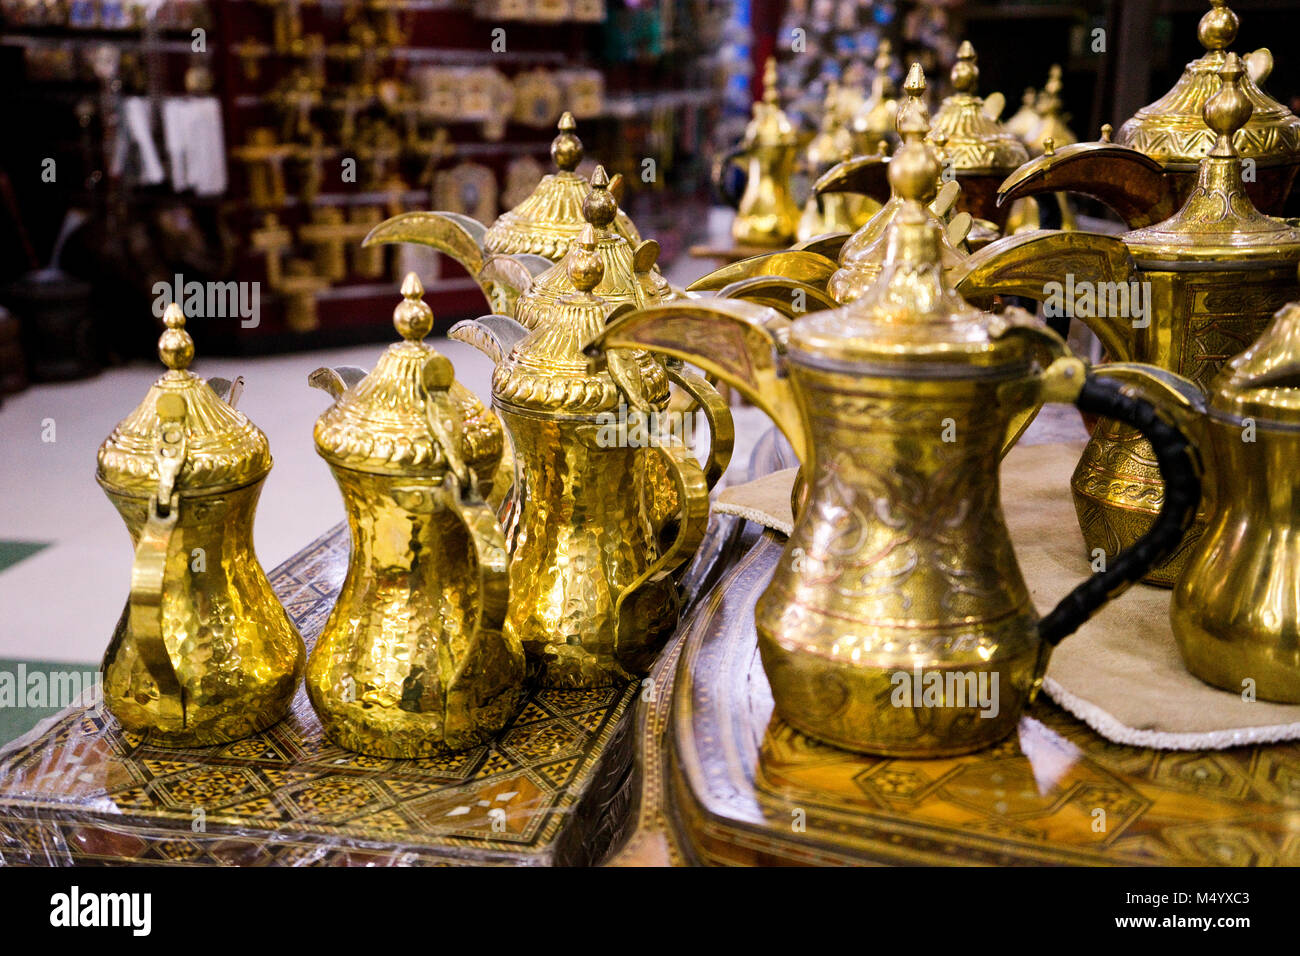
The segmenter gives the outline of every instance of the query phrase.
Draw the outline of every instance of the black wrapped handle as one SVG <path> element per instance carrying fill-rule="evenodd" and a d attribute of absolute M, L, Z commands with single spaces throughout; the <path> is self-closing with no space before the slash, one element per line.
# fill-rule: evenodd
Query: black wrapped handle
<path fill-rule="evenodd" d="M 1053 647 L 1084 624 L 1100 607 L 1142 578 L 1153 566 L 1174 552 L 1192 523 L 1201 498 L 1201 466 L 1196 448 L 1183 432 L 1159 416 L 1156 407 L 1147 400 L 1125 394 L 1118 383 L 1100 378 L 1089 373 L 1075 403 L 1080 411 L 1118 420 L 1139 430 L 1153 447 L 1165 490 L 1163 505 L 1151 529 L 1112 561 L 1105 570 L 1093 575 L 1063 598 L 1052 611 L 1038 622 L 1039 635 L 1045 647 Z"/>
<path fill-rule="evenodd" d="M 738 208 L 744 190 L 747 177 L 744 172 L 734 167 L 735 160 L 746 152 L 744 144 L 738 144 L 715 157 L 711 172 L 711 181 L 716 198 L 729 208 Z"/>

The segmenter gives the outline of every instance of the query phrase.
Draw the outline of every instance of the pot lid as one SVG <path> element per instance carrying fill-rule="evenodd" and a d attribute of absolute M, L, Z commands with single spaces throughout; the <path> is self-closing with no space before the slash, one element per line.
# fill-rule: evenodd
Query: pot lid
<path fill-rule="evenodd" d="M 999 122 L 984 113 L 984 100 L 976 94 L 979 74 L 975 50 L 969 41 L 963 41 L 950 75 L 952 84 L 956 92 L 943 101 L 931 124 L 932 136 L 937 133 L 946 137 L 945 149 L 956 170 L 971 173 L 990 173 L 1002 177 L 1028 160 L 1028 152 L 1024 144 L 1005 130 Z"/>
<path fill-rule="evenodd" d="M 504 213 L 488 228 L 484 237 L 484 247 L 492 254 L 530 253 L 557 260 L 564 256 L 570 243 L 581 231 L 585 223 L 582 214 L 582 205 L 588 190 L 587 180 L 575 171 L 583 157 L 583 145 L 574 132 L 576 125 L 573 115 L 566 111 L 558 122 L 559 133 L 551 143 L 551 156 L 559 171 L 545 176 L 530 195 L 512 209 Z M 612 224 L 613 229 L 633 244 L 640 242 L 640 236 L 629 217 L 616 207 Z"/>
<path fill-rule="evenodd" d="M 1140 265 L 1146 262 L 1220 262 L 1226 271 L 1234 262 L 1295 261 L 1300 258 L 1300 231 L 1283 221 L 1258 212 L 1243 188 L 1241 157 L 1234 143 L 1234 134 L 1246 125 L 1251 115 L 1252 103 L 1244 88 L 1244 66 L 1236 53 L 1227 54 L 1215 74 L 1222 87 L 1203 104 L 1203 122 L 1214 141 L 1212 149 L 1199 162 L 1197 184 L 1181 209 L 1167 220 L 1126 234 L 1123 239 Z"/>
<path fill-rule="evenodd" d="M 642 307 L 656 304 L 669 294 L 667 283 L 654 268 L 659 248 L 654 241 L 632 243 L 615 228 L 617 205 L 609 189 L 609 180 L 603 167 L 598 165 L 594 171 L 589 185 L 583 181 L 584 198 L 580 206 L 582 226 L 575 238 L 589 225 L 594 227 L 596 249 L 603 262 L 602 276 L 594 292 L 607 302 L 611 309 L 629 303 Z M 513 317 L 526 328 L 533 329 L 547 323 L 551 311 L 559 297 L 573 292 L 574 288 L 564 262 L 560 261 L 538 275 L 517 302 Z"/>
<path fill-rule="evenodd" d="M 1006 324 L 1008 318 L 985 313 L 969 304 L 945 282 L 942 253 L 943 228 L 924 207 L 924 196 L 931 194 L 941 166 L 931 150 L 915 138 L 907 139 L 891 160 L 888 178 L 901 206 L 889 228 L 887 253 L 879 278 L 859 299 L 841 308 L 813 313 L 791 324 L 788 353 L 795 362 L 816 366 L 911 365 L 913 374 L 926 375 L 917 366 L 928 366 L 935 377 L 974 373 L 974 369 L 1024 362 L 1024 343 L 1017 337 L 997 338 L 993 328 Z M 1017 322 L 1033 323 L 1032 317 L 1015 309 Z"/>
<path fill-rule="evenodd" d="M 1263 333 L 1252 345 L 1229 361 L 1211 383 L 1210 409 L 1213 415 L 1239 422 L 1249 418 L 1266 427 L 1271 424 L 1300 430 L 1300 303 L 1291 303 L 1279 310 Z"/>
<path fill-rule="evenodd" d="M 216 393 L 204 380 L 188 370 L 194 355 L 194 342 L 185 328 L 185 316 L 178 304 L 170 304 L 163 315 L 165 329 L 158 342 L 158 354 L 168 371 L 152 385 L 140 405 L 116 426 L 98 450 L 97 478 L 101 485 L 118 494 L 145 498 L 160 493 L 160 462 L 177 450 L 185 457 L 182 465 L 171 488 L 183 497 L 217 494 L 261 480 L 271 468 L 272 460 L 266 435 Z"/>
<path fill-rule="evenodd" d="M 1189 64 L 1173 88 L 1162 98 L 1140 110 L 1120 128 L 1115 142 L 1138 150 L 1171 168 L 1191 167 L 1214 146 L 1215 138 L 1202 121 L 1203 106 L 1219 89 L 1218 75 L 1239 28 L 1239 19 L 1224 0 L 1211 0 L 1211 9 L 1200 19 L 1197 36 L 1207 53 Z M 1300 118 L 1260 89 L 1249 75 L 1243 80 L 1242 89 L 1254 112 L 1235 140 L 1241 155 L 1267 166 L 1300 162 Z M 1258 51 L 1261 61 L 1271 64 L 1271 55 L 1265 50 Z"/>
<path fill-rule="evenodd" d="M 434 314 L 422 297 L 424 289 L 415 273 L 408 273 L 400 289 L 404 299 L 394 310 L 393 323 L 403 340 L 388 347 L 368 374 L 345 392 L 318 418 L 313 433 L 318 454 L 334 466 L 368 473 L 439 478 L 450 470 L 467 484 L 467 466 L 481 478 L 491 472 L 502 453 L 500 425 L 483 419 L 481 403 L 455 381 L 451 361 L 422 340 L 433 328 Z"/>
<path fill-rule="evenodd" d="M 554 297 L 539 325 L 516 344 L 507 358 L 497 366 L 493 378 L 493 397 L 495 402 L 542 411 L 585 415 L 615 409 L 626 400 L 637 407 L 660 406 L 668 400 L 669 384 L 663 365 L 646 351 L 618 350 L 608 352 L 604 369 L 593 371 L 583 348 L 603 330 L 613 307 L 598 291 L 605 275 L 607 258 L 601 247 L 602 236 L 597 226 L 589 223 L 561 262 L 550 271 L 557 273 L 550 284 Z"/>

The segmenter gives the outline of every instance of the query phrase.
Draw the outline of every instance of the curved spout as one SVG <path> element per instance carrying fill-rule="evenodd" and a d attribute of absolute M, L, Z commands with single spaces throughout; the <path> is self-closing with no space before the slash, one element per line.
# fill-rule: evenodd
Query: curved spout
<path fill-rule="evenodd" d="M 719 299 L 741 300 L 775 309 L 793 320 L 807 313 L 836 308 L 837 304 L 825 291 L 809 283 L 787 277 L 762 275 L 736 281 L 724 287 L 718 294 Z"/>
<path fill-rule="evenodd" d="M 687 287 L 687 292 L 717 291 L 737 281 L 758 276 L 778 276 L 797 280 L 824 289 L 829 278 L 838 269 L 835 261 L 819 253 L 806 250 L 787 250 L 782 252 L 767 253 L 730 263 L 695 281 Z"/>
<path fill-rule="evenodd" d="M 955 267 L 949 277 L 959 294 L 975 303 L 988 303 L 994 295 L 1017 295 L 1042 302 L 1081 282 L 1127 284 L 1136 269 L 1127 248 L 1120 239 L 1093 233 L 1041 231 L 1006 237 L 983 248 Z M 1111 357 L 1118 361 L 1131 360 L 1133 327 L 1130 322 L 1107 315 L 1078 317 L 1098 337 Z"/>
<path fill-rule="evenodd" d="M 476 319 L 457 322 L 448 331 L 448 337 L 477 348 L 496 364 L 500 364 L 510 353 L 516 344 L 528 334 L 528 329 L 511 317 L 497 314 L 489 314 Z"/>
<path fill-rule="evenodd" d="M 838 163 L 816 180 L 813 185 L 814 196 L 832 193 L 849 193 L 865 195 L 883 204 L 892 196 L 888 178 L 889 157 L 880 154 L 855 157 Z"/>
<path fill-rule="evenodd" d="M 471 217 L 458 213 L 438 211 L 417 212 L 404 213 L 391 217 L 373 228 L 362 241 L 362 247 L 378 244 L 401 242 L 411 242 L 430 246 L 450 256 L 463 266 L 473 276 L 478 276 L 485 262 L 484 239 L 486 227 Z"/>
<path fill-rule="evenodd" d="M 350 388 L 354 386 L 366 376 L 366 370 L 355 366 L 340 366 L 336 367 L 320 367 L 309 374 L 308 380 L 309 386 L 326 391 L 336 402 Z"/>
<path fill-rule="evenodd" d="M 805 251 L 821 255 L 833 261 L 838 262 L 841 250 L 852 234 L 846 232 L 824 233 L 795 244 L 790 251 Z"/>
<path fill-rule="evenodd" d="M 1090 142 L 1070 145 L 1031 160 L 1014 171 L 1000 186 L 996 204 L 1003 206 L 1025 197 L 1061 191 L 1080 193 L 1094 198 L 1108 206 L 1124 219 L 1130 230 L 1163 221 L 1175 211 L 1174 198 L 1169 181 L 1159 163 L 1137 150 L 1112 143 Z"/>
<path fill-rule="evenodd" d="M 727 382 L 770 417 L 790 441 L 801 461 L 806 453 L 806 428 L 790 383 L 785 374 L 782 355 L 791 321 L 774 310 L 746 302 L 722 298 L 672 302 L 635 311 L 614 319 L 584 350 L 592 359 L 599 359 L 607 351 L 628 348 L 644 349 L 682 359 Z"/>

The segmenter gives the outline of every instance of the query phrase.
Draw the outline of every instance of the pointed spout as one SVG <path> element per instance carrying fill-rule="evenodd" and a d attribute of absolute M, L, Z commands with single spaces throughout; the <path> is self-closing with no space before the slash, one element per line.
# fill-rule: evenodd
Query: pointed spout
<path fill-rule="evenodd" d="M 347 390 L 354 386 L 366 376 L 366 370 L 355 366 L 340 366 L 336 367 L 320 367 L 309 374 L 308 382 L 311 387 L 320 389 L 329 393 L 334 401 L 338 401 Z"/>
<path fill-rule="evenodd" d="M 584 350 L 594 360 L 600 360 L 606 351 L 629 348 L 644 349 L 682 359 L 727 382 L 774 421 L 803 460 L 807 449 L 805 422 L 785 373 L 783 353 L 790 320 L 773 310 L 746 302 L 726 299 L 684 300 L 633 311 L 614 319 Z"/>
<path fill-rule="evenodd" d="M 448 337 L 476 347 L 496 364 L 500 364 L 511 352 L 517 343 L 528 334 L 528 330 L 512 317 L 496 314 L 489 314 L 476 319 L 463 321 L 455 324 L 448 330 Z"/>

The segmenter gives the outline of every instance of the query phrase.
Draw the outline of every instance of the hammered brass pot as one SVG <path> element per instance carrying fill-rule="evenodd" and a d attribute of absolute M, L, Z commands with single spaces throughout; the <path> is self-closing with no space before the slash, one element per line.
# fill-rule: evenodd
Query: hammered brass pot
<path fill-rule="evenodd" d="M 305 686 L 326 734 L 341 746 L 375 756 L 405 758 L 427 757 L 479 745 L 505 726 L 523 701 L 525 662 L 519 641 L 501 632 L 509 593 L 504 534 L 482 492 L 493 480 L 502 452 L 501 424 L 463 389 L 455 391 L 451 363 L 422 340 L 434 323 L 417 278 L 408 274 L 394 321 L 404 340 L 389 347 L 372 371 L 320 369 L 311 379 L 336 399 L 315 425 L 317 452 L 328 461 L 344 499 L 352 541 L 347 572 L 339 595 L 308 662 Z"/>
<path fill-rule="evenodd" d="M 974 309 L 947 286 L 943 279 L 941 229 L 920 202 L 938 174 L 938 162 L 924 144 L 906 142 L 891 162 L 890 180 L 902 202 L 891 228 L 883 271 L 870 291 L 845 307 L 788 319 L 773 310 L 742 301 L 710 299 L 656 306 L 615 319 L 590 349 L 641 347 L 683 358 L 718 376 L 773 416 L 800 457 L 810 487 L 771 582 L 758 600 L 755 616 L 758 646 L 779 717 L 821 742 L 868 753 L 920 757 L 965 753 L 993 743 L 1011 731 L 1041 682 L 1051 648 L 1174 546 L 1193 515 L 1200 493 L 1194 454 L 1186 438 L 1143 400 L 1128 398 L 1101 373 L 1091 372 L 1041 323 L 1017 309 L 999 317 Z M 1151 437 L 1169 485 L 1166 508 L 1151 533 L 1040 619 L 1018 567 L 1000 505 L 1000 453 L 1030 410 L 1043 401 L 1066 401 L 1130 421 Z"/>
<path fill-rule="evenodd" d="M 152 745 L 183 748 L 222 744 L 264 730 L 285 716 L 302 674 L 306 647 L 275 595 L 254 551 L 252 539 L 255 506 L 271 462 L 266 436 L 211 387 L 234 398 L 238 385 L 205 381 L 187 370 L 195 350 L 180 309 L 174 303 L 167 310 L 158 352 L 170 371 L 156 382 L 140 406 L 114 429 L 99 450 L 97 479 L 126 523 L 135 547 L 129 603 L 118 624 L 102 663 L 104 704 L 122 727 Z"/>

